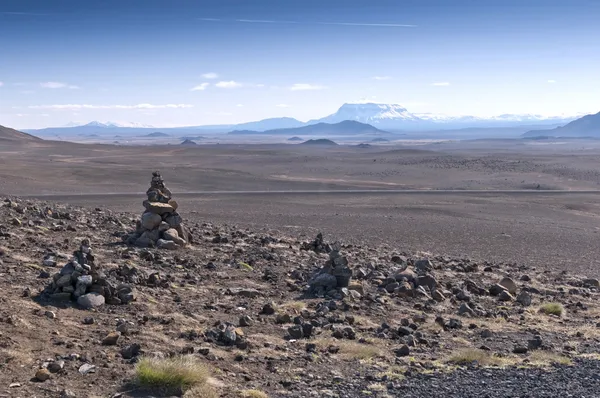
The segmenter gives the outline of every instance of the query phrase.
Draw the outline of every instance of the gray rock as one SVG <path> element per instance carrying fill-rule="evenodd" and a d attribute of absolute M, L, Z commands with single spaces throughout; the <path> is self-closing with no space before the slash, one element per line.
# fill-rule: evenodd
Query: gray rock
<path fill-rule="evenodd" d="M 497 296 L 501 294 L 502 292 L 507 290 L 505 287 L 499 284 L 495 284 L 491 286 L 489 290 L 490 295 L 495 296 Z"/>
<path fill-rule="evenodd" d="M 446 299 L 444 295 L 441 291 L 437 290 L 436 290 L 432 293 L 432 297 L 435 301 L 442 302 Z"/>
<path fill-rule="evenodd" d="M 164 239 L 174 241 L 179 239 L 179 235 L 177 231 L 175 229 L 171 228 L 169 229 L 163 233 L 163 237 Z"/>
<path fill-rule="evenodd" d="M 503 291 L 499 296 L 499 300 L 503 302 L 513 301 L 514 300 L 514 296 L 513 296 L 507 291 Z"/>
<path fill-rule="evenodd" d="M 121 302 L 123 304 L 127 304 L 134 300 L 135 298 L 134 294 L 133 287 L 127 284 L 122 284 L 117 287 L 117 296 Z"/>
<path fill-rule="evenodd" d="M 410 282 L 414 282 L 417 276 L 413 269 L 411 268 L 406 268 L 406 269 L 401 272 L 400 272 L 393 277 L 397 280 L 396 281 L 400 282 L 404 280 Z"/>
<path fill-rule="evenodd" d="M 528 348 L 531 350 L 538 349 L 542 347 L 543 347 L 543 341 L 541 336 L 539 335 L 535 335 L 533 338 L 528 341 Z"/>
<path fill-rule="evenodd" d="M 229 345 L 234 345 L 237 339 L 237 335 L 233 326 L 227 326 L 224 331 L 223 333 L 222 340 L 224 344 Z"/>
<path fill-rule="evenodd" d="M 239 318 L 239 326 L 243 327 L 247 327 L 252 326 L 253 322 L 254 323 L 252 318 L 250 316 L 246 315 L 243 316 Z"/>
<path fill-rule="evenodd" d="M 95 365 L 87 364 L 88 363 L 81 365 L 78 370 L 80 374 L 84 375 L 95 372 L 96 367 Z"/>
<path fill-rule="evenodd" d="M 170 227 L 174 228 L 179 226 L 182 222 L 182 218 L 177 214 L 172 214 L 165 218 L 166 223 L 169 224 Z"/>
<path fill-rule="evenodd" d="M 589 279 L 584 279 L 583 282 L 584 286 L 589 287 L 600 288 L 600 281 L 597 279 L 591 278 L 587 278 Z"/>
<path fill-rule="evenodd" d="M 459 306 L 458 314 L 461 315 L 466 314 L 473 315 L 474 313 L 473 309 L 466 303 L 462 303 L 460 307 Z"/>
<path fill-rule="evenodd" d="M 481 337 L 484 338 L 491 338 L 493 336 L 493 332 L 489 329 L 486 328 L 481 331 Z"/>
<path fill-rule="evenodd" d="M 85 294 L 88 287 L 92 285 L 93 280 L 91 275 L 82 275 L 77 278 L 76 288 L 74 294 L 75 298 Z"/>
<path fill-rule="evenodd" d="M 411 355 L 410 354 L 410 348 L 407 346 L 409 345 L 403 345 L 397 349 L 394 350 L 395 355 L 399 357 L 403 357 Z"/>
<path fill-rule="evenodd" d="M 63 389 L 60 394 L 60 398 L 77 398 L 77 397 L 73 391 L 67 389 Z"/>
<path fill-rule="evenodd" d="M 525 306 L 530 306 L 532 303 L 532 298 L 531 294 L 525 291 L 521 291 L 517 296 L 516 300 L 522 305 Z"/>
<path fill-rule="evenodd" d="M 430 290 L 429 291 L 433 292 L 436 290 L 437 286 L 437 282 L 435 278 L 431 275 L 427 274 L 417 277 L 416 281 L 416 285 L 418 286 L 422 286 L 426 287 Z"/>
<path fill-rule="evenodd" d="M 89 293 L 79 297 L 77 300 L 78 305 L 85 309 L 97 308 L 105 304 L 105 297 L 97 293 Z"/>
<path fill-rule="evenodd" d="M 258 290 L 251 288 L 229 288 L 228 291 L 229 294 L 234 295 L 250 298 L 253 298 L 261 295 L 261 294 Z"/>
<path fill-rule="evenodd" d="M 395 289 L 394 293 L 401 297 L 413 297 L 415 296 L 415 292 L 412 286 L 409 282 L 401 282 L 399 287 Z"/>
<path fill-rule="evenodd" d="M 179 247 L 175 242 L 162 239 L 158 239 L 157 243 L 157 247 L 161 249 L 171 250 L 175 250 Z"/>
<path fill-rule="evenodd" d="M 170 229 L 171 227 L 167 222 L 163 221 L 162 221 L 158 227 L 159 232 L 163 233 L 164 232 Z"/>
<path fill-rule="evenodd" d="M 288 333 L 292 339 L 300 339 L 304 336 L 303 329 L 301 325 L 293 325 L 288 328 Z"/>
<path fill-rule="evenodd" d="M 134 343 L 123 348 L 120 352 L 121 356 L 125 359 L 131 359 L 139 355 L 141 348 L 140 344 Z"/>
<path fill-rule="evenodd" d="M 336 288 L 337 286 L 337 281 L 336 277 L 330 274 L 326 273 L 320 273 L 310 280 L 309 283 L 311 290 L 315 290 L 322 289 L 325 291 Z"/>
<path fill-rule="evenodd" d="M 176 210 L 172 206 L 166 203 L 144 201 L 144 206 L 148 212 L 149 212 L 160 215 L 172 213 Z"/>
<path fill-rule="evenodd" d="M 52 373 L 57 373 L 61 371 L 64 367 L 65 363 L 63 360 L 58 360 L 60 361 L 55 361 L 48 364 L 47 369 Z"/>
<path fill-rule="evenodd" d="M 71 275 L 69 274 L 61 276 L 56 282 L 55 281 L 57 287 L 61 288 L 67 286 L 71 285 Z"/>
<path fill-rule="evenodd" d="M 421 275 L 432 271 L 434 267 L 433 266 L 432 262 L 428 259 L 420 259 L 422 260 L 417 260 L 415 263 L 415 268 L 417 273 Z"/>
<path fill-rule="evenodd" d="M 505 277 L 498 284 L 506 289 L 511 295 L 515 295 L 517 291 L 517 286 L 516 284 L 511 278 Z"/>
<path fill-rule="evenodd" d="M 141 220 L 141 224 L 144 229 L 149 230 L 153 230 L 158 227 L 161 223 L 162 221 L 162 217 L 158 214 L 157 214 L 150 212 L 146 212 L 142 214 Z"/>

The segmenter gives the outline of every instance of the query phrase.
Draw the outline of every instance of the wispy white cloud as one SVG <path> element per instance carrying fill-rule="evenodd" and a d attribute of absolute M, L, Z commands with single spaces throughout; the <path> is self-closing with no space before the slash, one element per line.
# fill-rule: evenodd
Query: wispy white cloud
<path fill-rule="evenodd" d="M 75 89 L 79 89 L 79 87 L 74 85 L 66 84 L 68 83 L 56 82 L 43 82 L 45 83 L 40 83 L 40 86 L 44 88 L 56 89 L 63 88 Z"/>
<path fill-rule="evenodd" d="M 547 82 L 551 84 L 556 83 L 556 81 L 554 80 L 548 80 Z"/>
<path fill-rule="evenodd" d="M 373 76 L 372 79 L 381 81 L 385 80 L 389 80 L 392 78 L 389 76 Z"/>
<path fill-rule="evenodd" d="M 23 12 L 10 12 L 2 11 L 1 10 L 0 15 L 4 15 L 23 16 L 47 16 L 52 14 L 35 13 Z"/>
<path fill-rule="evenodd" d="M 450 86 L 450 83 L 448 82 L 436 82 L 431 84 L 433 85 L 431 86 L 440 86 L 438 87 L 446 86 Z"/>
<path fill-rule="evenodd" d="M 29 106 L 30 109 L 42 109 L 65 110 L 97 109 L 169 109 L 188 108 L 192 108 L 194 105 L 186 104 L 162 104 L 158 105 L 152 104 L 120 105 L 102 105 L 80 104 L 59 104 L 55 105 L 37 105 Z"/>
<path fill-rule="evenodd" d="M 218 78 L 218 74 L 213 72 L 209 72 L 202 75 L 203 78 L 208 79 L 214 79 Z"/>
<path fill-rule="evenodd" d="M 242 104 L 237 104 L 236 107 L 244 107 L 244 105 Z"/>
<path fill-rule="evenodd" d="M 235 81 L 221 81 L 215 84 L 215 86 L 219 88 L 224 88 L 229 89 L 238 88 L 243 86 L 243 84 Z"/>
<path fill-rule="evenodd" d="M 296 83 L 288 88 L 292 91 L 300 91 L 317 90 L 321 90 L 327 88 L 324 86 L 311 84 L 303 83 Z"/>
<path fill-rule="evenodd" d="M 286 104 L 277 104 L 276 107 L 283 108 L 289 108 L 290 106 Z"/>
<path fill-rule="evenodd" d="M 206 82 L 205 82 L 198 85 L 196 86 L 191 89 L 190 91 L 202 91 L 206 90 L 206 88 L 211 84 Z"/>
<path fill-rule="evenodd" d="M 0 86 L 1 88 L 4 84 L 4 83 L 0 81 Z"/>
<path fill-rule="evenodd" d="M 229 112 L 222 111 L 222 112 L 217 113 L 217 115 L 222 116 L 230 116 L 233 114 Z"/>
<path fill-rule="evenodd" d="M 231 20 L 211 18 L 197 18 L 202 21 L 223 22 L 250 23 L 261 24 L 290 24 L 313 25 L 326 25 L 349 26 L 372 27 L 387 27 L 412 28 L 417 27 L 417 25 L 407 24 L 383 23 L 348 22 L 315 22 L 317 21 L 309 22 L 304 22 L 280 20 L 271 20 L 249 19 L 237 19 Z"/>

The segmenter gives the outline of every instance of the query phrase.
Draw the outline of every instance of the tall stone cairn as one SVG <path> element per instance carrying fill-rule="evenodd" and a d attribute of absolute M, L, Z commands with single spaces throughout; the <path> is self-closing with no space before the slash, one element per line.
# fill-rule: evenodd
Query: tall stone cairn
<path fill-rule="evenodd" d="M 181 217 L 177 211 L 178 205 L 176 201 L 172 199 L 172 193 L 165 185 L 159 171 L 153 171 L 150 187 L 146 193 L 148 198 L 143 203 L 145 211 L 137 222 L 135 233 L 131 234 L 127 237 L 128 242 L 140 247 L 154 247 L 173 250 L 187 245 L 190 240 L 190 236 L 185 227 L 183 226 Z"/>

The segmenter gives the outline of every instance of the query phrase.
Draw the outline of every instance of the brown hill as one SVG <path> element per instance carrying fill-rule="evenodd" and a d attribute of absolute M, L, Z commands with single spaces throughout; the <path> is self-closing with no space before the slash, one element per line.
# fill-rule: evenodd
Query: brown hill
<path fill-rule="evenodd" d="M 25 133 L 21 132 L 17 130 L 6 127 L 0 125 L 0 142 L 4 142 L 8 141 L 13 142 L 22 142 L 41 141 L 41 139 L 32 135 Z"/>

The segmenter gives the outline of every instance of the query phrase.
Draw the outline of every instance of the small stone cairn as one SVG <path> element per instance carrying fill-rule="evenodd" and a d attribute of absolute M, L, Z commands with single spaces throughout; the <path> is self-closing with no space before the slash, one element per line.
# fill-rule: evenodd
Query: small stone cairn
<path fill-rule="evenodd" d="M 327 245 L 323 243 L 322 235 L 320 233 L 315 241 L 317 245 L 313 244 L 314 248 L 319 249 L 317 252 L 328 252 L 329 258 L 325 265 L 309 280 L 309 292 L 318 296 L 336 296 L 338 293 L 338 289 L 347 288 L 350 284 L 353 273 L 352 269 L 349 267 L 347 258 L 340 254 L 341 245 L 337 242 L 331 245 Z M 321 250 L 325 248 L 326 246 L 327 250 Z"/>
<path fill-rule="evenodd" d="M 106 276 L 95 263 L 89 239 L 83 239 L 78 250 L 74 252 L 71 260 L 57 273 L 53 277 L 53 281 L 42 294 L 53 301 L 64 301 L 76 300 L 79 305 L 86 309 L 98 307 L 104 304 L 127 304 L 134 300 L 133 288 L 127 284 L 116 284 L 108 280 Z"/>
<path fill-rule="evenodd" d="M 165 185 L 159 171 L 155 171 L 153 174 L 150 187 L 147 191 L 147 199 L 143 203 L 145 210 L 140 219 L 137 223 L 135 232 L 125 237 L 127 243 L 135 245 L 139 247 L 154 247 L 173 250 L 185 246 L 189 242 L 190 236 L 183 225 L 181 216 L 177 213 L 178 205 L 176 201 L 172 199 L 172 193 Z"/>

